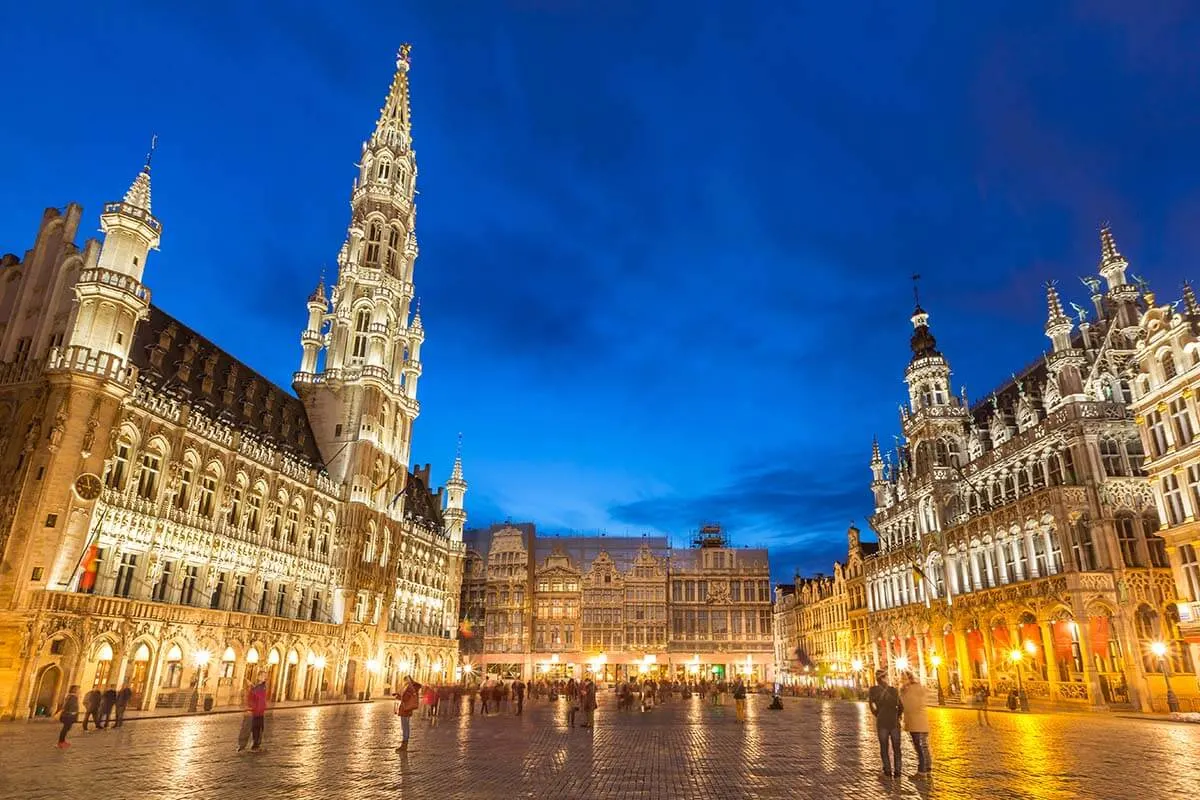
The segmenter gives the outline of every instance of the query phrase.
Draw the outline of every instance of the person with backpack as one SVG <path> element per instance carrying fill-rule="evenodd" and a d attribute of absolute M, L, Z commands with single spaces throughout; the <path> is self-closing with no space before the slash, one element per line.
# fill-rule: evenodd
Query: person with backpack
<path fill-rule="evenodd" d="M 397 748 L 397 752 L 407 752 L 411 731 L 411 719 L 413 712 L 419 707 L 421 692 L 421 685 L 412 680 L 411 676 L 406 676 L 403 691 L 395 695 L 396 701 L 396 714 L 400 717 L 402 732 L 402 744 Z"/>
<path fill-rule="evenodd" d="M 899 693 L 896 688 L 889 685 L 887 671 L 880 668 L 876 673 L 876 685 L 871 687 L 868 697 L 869 708 L 875 719 L 884 776 L 901 777 L 901 740 L 900 721 L 903 707 Z M 894 756 L 894 766 L 889 755 L 889 745 Z"/>

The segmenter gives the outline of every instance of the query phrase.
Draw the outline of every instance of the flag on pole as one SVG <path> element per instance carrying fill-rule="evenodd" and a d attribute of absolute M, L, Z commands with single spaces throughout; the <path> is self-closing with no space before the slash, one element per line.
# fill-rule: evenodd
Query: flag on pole
<path fill-rule="evenodd" d="M 918 584 L 926 580 L 926 576 L 917 564 L 912 564 L 912 574 L 914 582 Z"/>
<path fill-rule="evenodd" d="M 79 592 L 90 592 L 94 590 L 99 566 L 99 546 L 98 541 L 93 541 L 85 552 L 82 564 L 82 572 L 79 583 Z"/>
<path fill-rule="evenodd" d="M 472 622 L 468 619 L 463 619 L 459 627 L 460 638 L 467 639 L 471 639 L 474 635 Z"/>

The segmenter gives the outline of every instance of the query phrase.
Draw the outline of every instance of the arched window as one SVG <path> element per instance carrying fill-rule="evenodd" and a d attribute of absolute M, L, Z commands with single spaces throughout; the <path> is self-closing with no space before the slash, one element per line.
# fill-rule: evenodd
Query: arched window
<path fill-rule="evenodd" d="M 376 221 L 371 221 L 368 226 L 366 244 L 365 259 L 364 263 L 368 266 L 379 266 L 380 248 L 382 237 L 382 225 Z"/>
<path fill-rule="evenodd" d="M 1177 376 L 1177 370 L 1173 356 L 1170 352 L 1166 352 L 1161 359 L 1161 363 L 1163 374 L 1164 383 L 1173 379 Z"/>
<path fill-rule="evenodd" d="M 367 338 L 366 333 L 369 327 L 370 321 L 370 317 L 369 313 L 365 308 L 357 312 L 355 323 L 355 335 L 353 340 L 352 359 L 361 361 L 366 359 L 367 352 Z"/>
<path fill-rule="evenodd" d="M 401 238 L 401 233 L 398 227 L 394 226 L 390 226 L 388 230 L 388 239 L 386 248 L 384 265 L 389 274 L 394 273 L 399 261 L 399 253 Z"/>
<path fill-rule="evenodd" d="M 1123 457 L 1123 449 L 1116 439 L 1109 437 L 1104 437 L 1099 440 L 1099 445 L 1102 464 L 1106 477 L 1117 477 L 1126 475 Z"/>
<path fill-rule="evenodd" d="M 125 487 L 126 478 L 129 468 L 131 445 L 128 441 L 120 441 L 109 463 L 105 473 L 104 481 L 107 487 L 121 492 Z"/>
<path fill-rule="evenodd" d="M 1128 515 L 1117 516 L 1115 523 L 1118 543 L 1125 566 L 1130 568 L 1143 566 L 1138 551 L 1138 533 L 1135 526 L 1135 521 L 1133 517 Z"/>
<path fill-rule="evenodd" d="M 252 533 L 258 532 L 260 524 L 263 502 L 262 494 L 257 491 L 250 496 L 247 505 L 247 511 L 245 517 L 245 528 L 247 532 Z"/>
<path fill-rule="evenodd" d="M 147 452 L 142 455 L 140 472 L 138 478 L 137 494 L 144 499 L 152 501 L 156 498 L 159 482 L 162 459 L 158 453 L 152 452 Z"/>
<path fill-rule="evenodd" d="M 197 512 L 200 516 L 211 519 L 214 510 L 217 485 L 217 475 L 210 470 L 200 479 Z"/>
<path fill-rule="evenodd" d="M 389 161 L 384 159 L 378 163 L 376 175 L 378 180 L 382 182 L 389 180 L 391 173 L 391 165 Z"/>
<path fill-rule="evenodd" d="M 175 507 L 183 511 L 188 511 L 191 502 L 195 479 L 195 473 L 194 466 L 190 463 L 186 462 L 180 465 L 178 488 L 174 500 Z"/>

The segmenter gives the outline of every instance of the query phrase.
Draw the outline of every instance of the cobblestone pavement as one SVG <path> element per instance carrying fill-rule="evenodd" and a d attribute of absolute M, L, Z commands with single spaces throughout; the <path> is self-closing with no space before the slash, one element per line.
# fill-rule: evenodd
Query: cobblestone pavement
<path fill-rule="evenodd" d="M 752 698 L 747 725 L 735 722 L 732 704 L 717 708 L 697 700 L 674 700 L 646 714 L 615 711 L 610 694 L 602 698 L 595 731 L 566 727 L 565 704 L 540 701 L 527 706 L 525 716 L 448 716 L 435 727 L 415 719 L 410 752 L 398 755 L 399 725 L 390 703 L 279 710 L 267 720 L 266 753 L 234 753 L 240 714 L 135 721 L 118 730 L 81 734 L 77 725 L 66 752 L 54 748 L 58 725 L 49 722 L 0 724 L 0 797 L 29 799 L 92 796 L 110 798 L 489 798 L 614 798 L 646 800 L 661 798 L 1035 798 L 1039 799 L 1138 798 L 1161 800 L 1200 797 L 1200 726 L 1086 715 L 994 715 L 992 729 L 977 728 L 973 713 L 955 709 L 931 709 L 934 774 L 929 780 L 906 777 L 916 770 L 912 750 L 906 740 L 903 779 L 882 778 L 870 716 L 861 704 L 788 699 L 784 712 L 767 712 L 764 697 Z"/>

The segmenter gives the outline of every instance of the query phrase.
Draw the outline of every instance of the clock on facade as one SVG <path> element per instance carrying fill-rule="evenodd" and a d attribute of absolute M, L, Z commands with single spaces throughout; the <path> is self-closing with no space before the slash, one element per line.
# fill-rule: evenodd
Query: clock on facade
<path fill-rule="evenodd" d="M 102 485 L 101 480 L 97 475 L 90 473 L 84 473 L 77 478 L 74 485 L 75 492 L 82 500 L 91 501 L 96 499 L 101 495 Z"/>

